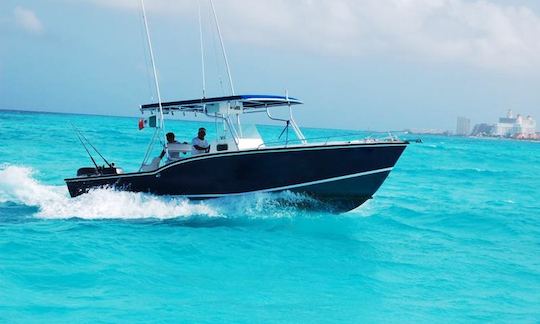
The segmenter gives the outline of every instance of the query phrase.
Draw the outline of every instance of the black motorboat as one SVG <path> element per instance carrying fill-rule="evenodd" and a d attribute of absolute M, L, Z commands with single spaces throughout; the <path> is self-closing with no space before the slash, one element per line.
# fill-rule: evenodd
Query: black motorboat
<path fill-rule="evenodd" d="M 191 199 L 207 199 L 261 192 L 278 192 L 287 190 L 304 194 L 322 202 L 324 206 L 340 212 L 354 209 L 373 196 L 392 170 L 408 143 L 394 138 L 379 141 L 366 140 L 308 143 L 293 118 L 287 120 L 299 139 L 298 144 L 285 142 L 275 146 L 266 145 L 260 137 L 240 135 L 242 126 L 232 122 L 231 115 L 267 111 L 272 107 L 301 104 L 299 100 L 286 97 L 251 95 L 224 97 L 164 103 L 160 107 L 165 114 L 177 111 L 197 112 L 221 118 L 230 136 L 223 133 L 210 146 L 210 152 L 175 160 L 170 158 L 161 167 L 158 157 L 149 163 L 144 163 L 139 172 L 123 173 L 114 167 L 102 169 L 86 168 L 76 177 L 65 180 L 72 198 L 95 188 L 109 187 L 119 190 L 150 193 L 157 195 L 179 196 Z M 175 152 L 189 153 L 192 146 L 184 144 L 166 145 L 167 154 L 172 156 Z M 142 105 L 142 111 L 155 111 L 160 109 L 158 104 Z"/>

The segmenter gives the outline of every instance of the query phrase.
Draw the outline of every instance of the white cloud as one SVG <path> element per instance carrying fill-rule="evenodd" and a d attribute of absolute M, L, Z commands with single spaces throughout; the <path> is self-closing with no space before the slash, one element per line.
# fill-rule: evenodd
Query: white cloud
<path fill-rule="evenodd" d="M 33 11 L 19 6 L 14 9 L 14 16 L 16 24 L 27 32 L 35 34 L 41 34 L 44 30 L 43 25 L 39 19 Z"/>
<path fill-rule="evenodd" d="M 227 39 L 256 45 L 295 48 L 333 56 L 387 55 L 402 57 L 412 60 L 454 62 L 486 68 L 505 70 L 519 70 L 540 69 L 540 16 L 525 5 L 508 5 L 484 0 L 280 0 L 217 0 L 216 4 Z M 196 15 L 194 0 L 155 0 L 147 2 L 150 10 L 157 14 Z M 118 0 L 86 0 L 102 5 L 136 9 L 138 1 Z"/>

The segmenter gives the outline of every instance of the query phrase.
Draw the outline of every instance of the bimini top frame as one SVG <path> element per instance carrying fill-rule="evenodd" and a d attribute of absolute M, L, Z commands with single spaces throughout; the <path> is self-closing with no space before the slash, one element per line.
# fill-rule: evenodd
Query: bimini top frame
<path fill-rule="evenodd" d="M 304 104 L 300 100 L 286 96 L 266 95 L 235 95 L 222 97 L 205 98 L 190 100 L 157 103 L 142 105 L 141 108 L 142 113 L 148 112 L 152 114 L 158 112 L 172 115 L 176 112 L 186 112 L 199 113 L 206 116 L 221 119 L 227 126 L 237 145 L 243 137 L 240 119 L 240 115 L 247 113 L 256 113 L 265 112 L 271 120 L 286 122 L 287 127 L 291 126 L 299 139 L 303 143 L 307 143 L 305 138 L 300 129 L 294 120 L 291 107 L 294 105 Z M 280 119 L 273 117 L 270 113 L 270 108 L 278 107 L 289 107 L 289 119 Z M 236 123 L 231 119 L 232 115 L 236 117 Z"/>
<path fill-rule="evenodd" d="M 263 111 L 269 108 L 283 106 L 289 106 L 303 104 L 299 99 L 289 97 L 270 95 L 237 95 L 233 96 L 206 98 L 161 103 L 163 113 L 168 113 L 178 111 L 205 113 L 213 113 L 213 109 L 209 108 L 213 105 L 220 104 L 225 105 L 230 104 L 234 110 L 241 108 L 242 112 L 249 112 L 255 110 L 259 110 Z M 141 105 L 141 112 L 153 112 L 159 109 L 159 103 L 154 103 L 152 104 Z"/>

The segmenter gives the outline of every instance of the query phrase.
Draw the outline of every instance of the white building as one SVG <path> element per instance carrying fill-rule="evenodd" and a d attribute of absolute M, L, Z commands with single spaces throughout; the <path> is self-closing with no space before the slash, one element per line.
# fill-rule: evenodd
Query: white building
<path fill-rule="evenodd" d="M 494 136 L 509 137 L 532 138 L 536 136 L 536 121 L 530 116 L 524 117 L 520 115 L 514 116 L 512 110 L 509 110 L 506 117 L 501 117 L 496 125 L 495 125 L 493 134 Z"/>
<path fill-rule="evenodd" d="M 524 117 L 518 115 L 518 120 L 514 127 L 513 131 L 514 135 L 520 136 L 524 138 L 530 138 L 535 137 L 536 133 L 536 121 L 530 116 L 525 117 L 527 118 L 522 118 Z"/>

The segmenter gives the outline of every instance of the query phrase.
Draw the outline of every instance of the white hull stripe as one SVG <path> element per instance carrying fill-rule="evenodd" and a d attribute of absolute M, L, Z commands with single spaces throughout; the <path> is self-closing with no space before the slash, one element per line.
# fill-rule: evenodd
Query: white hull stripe
<path fill-rule="evenodd" d="M 364 176 L 380 173 L 393 171 L 392 167 L 380 169 L 348 175 L 331 178 L 320 180 L 297 184 L 260 190 L 250 191 L 240 193 L 224 194 L 213 194 L 191 195 L 180 196 L 180 197 L 191 198 L 213 198 L 235 196 L 250 194 L 271 192 L 288 190 L 303 187 L 320 184 L 349 179 Z"/>
<path fill-rule="evenodd" d="M 356 148 L 363 146 L 371 148 L 372 147 L 404 147 L 408 145 L 400 143 L 398 144 L 362 144 L 354 145 L 356 144 L 333 146 L 314 146 L 302 148 L 303 147 L 298 147 L 286 149 L 270 149 L 252 150 L 243 152 L 241 151 L 233 153 L 229 152 L 225 153 L 218 153 L 203 155 L 199 157 L 188 158 L 184 160 L 177 161 L 161 167 L 153 171 L 129 173 L 117 175 L 101 177 L 93 177 L 73 178 L 65 179 L 65 181 L 70 182 L 90 181 L 97 180 L 115 179 L 129 177 L 142 176 L 155 175 L 165 170 L 175 166 L 200 160 L 224 157 L 225 156 L 232 156 L 252 154 L 272 153 L 283 152 L 314 150 L 319 150 L 338 149 L 355 147 Z"/>

